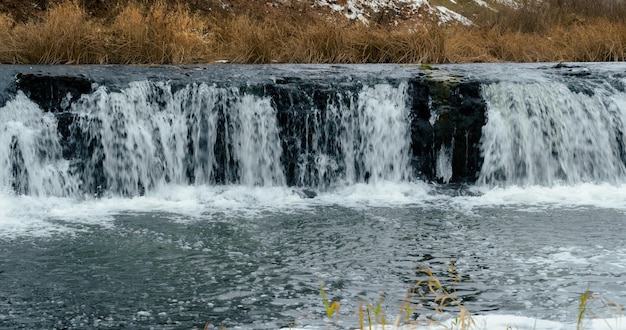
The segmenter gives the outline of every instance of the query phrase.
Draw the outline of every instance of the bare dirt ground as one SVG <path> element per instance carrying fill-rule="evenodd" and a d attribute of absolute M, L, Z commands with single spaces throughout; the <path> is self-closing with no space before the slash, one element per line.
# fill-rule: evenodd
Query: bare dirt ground
<path fill-rule="evenodd" d="M 255 18 L 271 18 L 279 17 L 283 15 L 294 15 L 301 14 L 310 8 L 310 3 L 287 0 L 272 1 L 242 0 L 219 1 L 209 0 L 159 0 L 171 6 L 181 5 L 192 12 L 202 14 L 210 14 L 214 16 L 233 14 L 245 14 Z M 0 0 L 0 13 L 8 13 L 18 22 L 24 22 L 39 17 L 48 7 L 62 1 L 48 0 Z M 91 16 L 95 18 L 106 18 L 115 13 L 117 8 L 121 8 L 126 4 L 135 0 L 83 0 L 77 1 L 87 12 Z M 138 2 L 147 4 L 159 1 L 149 0 L 138 1 Z"/>
<path fill-rule="evenodd" d="M 7 13 L 11 15 L 15 20 L 20 21 L 24 21 L 35 16 L 44 10 L 47 4 L 48 0 L 31 0 L 27 1 L 17 0 L 2 0 L 0 3 L 0 12 Z"/>

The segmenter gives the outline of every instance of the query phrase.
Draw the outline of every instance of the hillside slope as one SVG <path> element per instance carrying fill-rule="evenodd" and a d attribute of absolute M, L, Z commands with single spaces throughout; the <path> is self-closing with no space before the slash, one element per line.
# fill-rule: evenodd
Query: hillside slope
<path fill-rule="evenodd" d="M 559 61 L 626 61 L 626 0 L 480 0 L 173 0 L 2 0 L 0 4 L 0 63 L 56 64 L 109 63 L 156 64 L 206 63 L 213 62 L 260 63 L 444 63 L 510 61 L 518 62 Z"/>
<path fill-rule="evenodd" d="M 472 21 L 456 11 L 464 12 L 474 7 L 492 8 L 498 4 L 507 4 L 515 6 L 515 0 L 467 0 L 463 1 L 447 0 L 434 1 L 424 0 L 277 0 L 270 1 L 210 0 L 193 0 L 189 1 L 165 0 L 164 3 L 180 2 L 188 5 L 191 10 L 207 13 L 216 12 L 231 12 L 237 14 L 254 11 L 264 13 L 263 9 L 258 7 L 268 7 L 288 10 L 294 7 L 294 2 L 305 4 L 322 13 L 329 12 L 339 13 L 350 19 L 368 22 L 378 20 L 385 16 L 391 20 L 419 19 L 423 14 L 433 15 L 437 17 L 443 22 L 460 22 L 468 25 Z M 2 0 L 0 4 L 0 12 L 9 13 L 18 21 L 26 21 L 37 16 L 51 5 L 59 2 L 52 0 Z M 77 2 L 94 16 L 104 16 L 116 7 L 120 1 L 108 0 L 83 0 Z M 146 1 L 151 4 L 156 1 Z"/>

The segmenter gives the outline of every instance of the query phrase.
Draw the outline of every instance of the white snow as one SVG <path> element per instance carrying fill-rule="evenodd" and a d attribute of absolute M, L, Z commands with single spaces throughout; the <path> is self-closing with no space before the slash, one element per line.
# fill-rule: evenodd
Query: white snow
<path fill-rule="evenodd" d="M 444 23 L 459 22 L 466 25 L 472 25 L 471 21 L 462 15 L 443 6 L 433 6 L 426 0 L 348 0 L 346 5 L 339 5 L 336 0 L 318 0 L 317 4 L 323 7 L 327 7 L 336 12 L 343 13 L 347 18 L 368 23 L 369 12 L 379 12 L 387 8 L 395 10 L 404 9 L 408 10 L 409 14 L 417 12 L 418 9 L 424 7 L 434 14 Z M 481 0 L 475 0 L 480 4 L 488 5 Z"/>
<path fill-rule="evenodd" d="M 460 14 L 453 11 L 445 7 L 441 6 L 436 6 L 437 13 L 440 20 L 444 23 L 449 23 L 455 21 L 457 21 L 465 25 L 472 25 L 473 23 L 468 19 Z"/>
<path fill-rule="evenodd" d="M 485 2 L 481 0 L 474 0 L 474 2 L 481 6 L 485 7 L 490 8 L 488 4 Z"/>

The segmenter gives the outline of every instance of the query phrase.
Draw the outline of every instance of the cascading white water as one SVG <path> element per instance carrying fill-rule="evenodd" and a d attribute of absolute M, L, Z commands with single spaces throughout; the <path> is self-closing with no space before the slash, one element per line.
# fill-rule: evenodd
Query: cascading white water
<path fill-rule="evenodd" d="M 90 141 L 98 144 L 87 163 L 88 179 L 96 176 L 92 172 L 101 160 L 108 191 L 135 195 L 146 189 L 153 187 L 167 180 L 176 183 L 182 183 L 185 177 L 185 170 L 183 162 L 186 149 L 186 121 L 180 110 L 180 106 L 177 107 L 169 88 L 163 84 L 153 85 L 147 82 L 136 82 L 120 92 L 112 92 L 102 86 L 92 94 L 84 97 L 72 109 L 80 118 L 78 125 Z M 163 108 L 153 99 L 156 89 L 163 94 L 163 99 L 168 101 Z"/>
<path fill-rule="evenodd" d="M 276 118 L 276 112 L 268 99 L 263 99 L 250 95 L 244 95 L 235 103 L 234 108 L 237 128 L 234 143 L 234 149 L 238 158 L 241 183 L 247 185 L 280 186 L 285 184 L 285 179 L 280 160 L 282 152 Z"/>
<path fill-rule="evenodd" d="M 359 125 L 358 126 L 361 139 L 357 149 L 365 173 L 369 173 L 370 181 L 387 180 L 396 182 L 409 179 L 412 174 L 409 166 L 410 132 L 408 126 L 407 91 L 408 85 L 404 83 L 397 87 L 386 85 L 377 85 L 373 87 L 365 87 L 359 95 L 358 102 Z"/>
<path fill-rule="evenodd" d="M 484 86 L 483 93 L 488 109 L 488 119 L 483 131 L 481 151 L 484 157 L 484 161 L 478 182 L 484 185 L 545 185 L 585 183 L 623 183 L 626 176 L 626 167 L 622 158 L 626 153 L 623 133 L 626 128 L 626 93 L 618 91 L 607 85 L 597 85 L 591 93 L 574 92 L 562 83 L 520 83 L 502 82 Z"/>
<path fill-rule="evenodd" d="M 188 185 L 241 184 L 247 186 L 284 186 L 288 183 L 283 167 L 283 150 L 277 112 L 270 98 L 243 93 L 239 89 L 203 84 L 191 84 L 174 91 L 170 83 L 139 81 L 117 91 L 102 85 L 72 104 L 63 148 L 57 118 L 53 113 L 46 113 L 21 93 L 6 105 L 2 114 L 3 131 L 1 136 L 2 186 L 25 194 L 38 195 L 73 196 L 85 194 L 135 196 L 145 194 L 165 185 Z M 397 86 L 382 84 L 363 87 L 358 93 L 337 91 L 336 98 L 329 99 L 326 109 L 315 109 L 307 117 L 306 132 L 295 132 L 297 138 L 306 141 L 306 147 L 297 151 L 295 164 L 305 169 L 299 172 L 302 185 L 323 189 L 362 182 L 405 181 L 412 179 L 412 170 L 409 163 L 410 139 L 407 82 Z"/>
<path fill-rule="evenodd" d="M 35 196 L 62 196 L 76 192 L 79 184 L 68 174 L 69 162 L 63 159 L 56 119 L 53 115 L 44 113 L 39 107 L 20 92 L 0 110 L 0 190 L 13 188 L 17 193 Z"/>
<path fill-rule="evenodd" d="M 355 97 L 350 91 L 342 95 L 338 93 L 335 98 L 330 98 L 327 102 L 324 109 L 311 109 L 311 113 L 305 115 L 305 129 L 304 133 L 305 141 L 303 150 L 299 150 L 299 157 L 298 161 L 299 173 L 298 181 L 300 185 L 309 185 L 321 189 L 329 185 L 340 185 L 344 183 L 351 184 L 356 181 L 354 150 L 356 142 L 355 137 L 356 130 L 354 126 L 356 115 L 354 107 Z M 337 175 L 341 168 L 344 174 Z M 311 136 L 310 143 L 307 136 Z"/>
<path fill-rule="evenodd" d="M 102 87 L 91 95 L 85 96 L 72 108 L 80 117 L 80 129 L 89 135 L 90 139 L 99 141 L 101 153 L 97 152 L 92 155 L 91 163 L 94 167 L 103 158 L 102 166 L 109 191 L 135 195 L 147 189 L 167 183 L 187 184 L 187 173 L 190 167 L 196 184 L 214 184 L 214 167 L 225 165 L 216 163 L 215 149 L 221 147 L 226 159 L 238 165 L 238 169 L 228 168 L 221 170 L 229 172 L 236 172 L 240 182 L 246 185 L 283 185 L 285 180 L 280 161 L 281 153 L 275 111 L 268 100 L 250 95 L 239 95 L 238 90 L 219 88 L 204 84 L 187 86 L 173 94 L 167 83 L 150 83 L 145 81 L 131 83 L 129 87 L 119 92 L 111 92 Z M 224 121 L 224 130 L 219 133 L 218 122 L 221 114 Z M 216 146 L 219 134 L 223 134 L 223 146 Z"/>
<path fill-rule="evenodd" d="M 372 86 L 364 86 L 357 95 L 347 92 L 329 100 L 324 111 L 316 108 L 312 114 L 307 116 L 307 130 L 314 131 L 311 145 L 306 145 L 300 160 L 300 182 L 306 182 L 306 175 L 314 176 L 310 180 L 314 186 L 322 189 L 327 185 L 350 184 L 361 182 L 391 181 L 398 182 L 412 179 L 412 171 L 409 164 L 410 141 L 409 116 L 407 106 L 407 83 L 401 83 L 398 87 L 387 84 L 379 84 Z M 313 171 L 305 171 L 311 154 L 315 157 Z M 338 177 L 333 175 L 338 172 Z"/>
<path fill-rule="evenodd" d="M 188 131 L 194 153 L 191 160 L 193 170 L 194 182 L 197 184 L 208 184 L 212 183 L 213 177 L 213 169 L 215 165 L 215 145 L 217 141 L 218 131 L 218 112 L 217 105 L 226 102 L 229 98 L 229 92 L 228 90 L 202 84 L 198 85 L 195 84 L 187 86 L 176 94 L 176 99 L 173 105 L 176 113 L 182 114 L 181 120 L 186 121 L 183 125 L 188 125 L 188 128 L 182 126 L 181 132 Z M 184 142 L 187 137 L 182 137 Z M 176 159 L 182 159 L 178 155 Z M 183 162 L 180 166 L 185 166 Z M 183 153 L 187 153 L 186 149 Z"/>
<path fill-rule="evenodd" d="M 437 178 L 441 179 L 445 183 L 449 183 L 451 178 L 453 174 L 452 163 L 452 147 L 447 147 L 444 145 L 442 145 L 439 150 L 437 154 L 435 171 Z M 451 144 L 454 145 L 454 143 Z"/>
<path fill-rule="evenodd" d="M 94 93 L 84 96 L 71 107 L 76 118 L 71 139 L 84 139 L 81 153 L 86 157 L 79 160 L 83 171 L 71 171 L 70 161 L 63 159 L 57 120 L 52 113 L 45 113 L 21 92 L 0 110 L 0 183 L 4 189 L 36 196 L 72 196 L 80 193 L 81 186 L 96 185 L 99 176 L 103 177 L 106 191 L 112 194 L 137 195 L 164 184 L 187 184 L 190 170 L 196 184 L 213 184 L 216 162 L 215 151 L 218 138 L 218 121 L 221 114 L 226 122 L 222 150 L 237 168 L 221 170 L 234 172 L 240 183 L 247 185 L 284 185 L 285 180 L 280 161 L 281 150 L 275 111 L 267 99 L 249 95 L 240 95 L 238 90 L 205 85 L 190 85 L 174 93 L 167 83 L 150 83 L 145 81 L 132 83 L 122 91 L 110 91 L 105 87 L 98 88 Z"/>

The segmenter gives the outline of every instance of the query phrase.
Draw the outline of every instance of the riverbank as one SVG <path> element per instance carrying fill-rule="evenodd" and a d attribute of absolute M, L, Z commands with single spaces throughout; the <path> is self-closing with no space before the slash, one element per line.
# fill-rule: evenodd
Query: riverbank
<path fill-rule="evenodd" d="M 232 1 L 230 6 L 215 7 L 199 0 L 182 5 L 173 1 L 160 1 L 147 4 L 132 2 L 112 4 L 106 1 L 64 1 L 53 5 L 41 0 L 25 6 L 11 6 L 11 0 L 0 6 L 0 63 L 9 64 L 182 64 L 220 62 L 243 63 L 423 63 L 605 61 L 621 61 L 626 59 L 626 14 L 626 4 L 607 0 L 590 6 L 579 0 L 526 1 L 515 7 L 501 5 L 496 8 L 458 7 L 462 14 L 472 18 L 472 24 L 443 23 L 436 17 L 423 12 L 410 17 L 386 12 L 373 13 L 367 23 L 345 17 L 304 1 L 285 1 L 275 5 Z"/>

